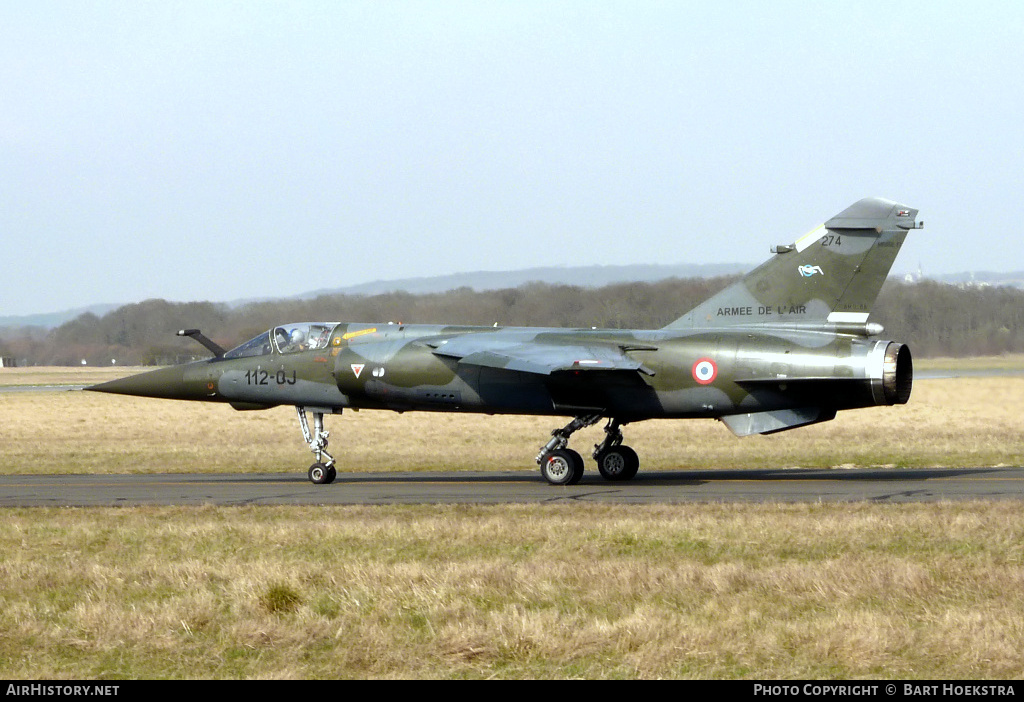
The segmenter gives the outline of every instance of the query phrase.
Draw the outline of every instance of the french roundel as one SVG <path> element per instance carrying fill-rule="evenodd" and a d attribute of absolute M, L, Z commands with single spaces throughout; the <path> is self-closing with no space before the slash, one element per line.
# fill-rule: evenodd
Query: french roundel
<path fill-rule="evenodd" d="M 706 385 L 711 383 L 716 379 L 718 370 L 715 362 L 709 358 L 701 358 L 694 363 L 692 370 L 692 375 L 696 382 L 702 385 Z"/>

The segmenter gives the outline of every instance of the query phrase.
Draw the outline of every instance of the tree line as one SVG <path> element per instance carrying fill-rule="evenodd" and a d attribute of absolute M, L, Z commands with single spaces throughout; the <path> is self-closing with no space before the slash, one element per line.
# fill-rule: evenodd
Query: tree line
<path fill-rule="evenodd" d="M 256 302 L 237 307 L 208 302 L 176 303 L 158 299 L 123 306 L 102 316 L 86 313 L 52 330 L 28 329 L 6 331 L 0 338 L 0 355 L 31 365 L 93 365 L 160 365 L 183 362 L 209 355 L 193 341 L 174 336 L 178 329 L 197 328 L 228 349 L 279 323 L 305 321 L 395 322 L 480 325 L 624 328 L 661 328 L 739 278 L 735 275 L 712 278 L 669 279 L 652 283 L 624 283 L 595 288 L 536 282 L 509 289 L 478 291 L 468 288 L 433 294 L 327 295 L 311 299 Z M 885 325 L 885 337 L 908 343 L 918 357 L 987 355 L 1024 351 L 1024 291 L 1006 287 L 961 287 L 929 281 L 906 283 L 892 279 L 885 284 L 870 319 Z"/>

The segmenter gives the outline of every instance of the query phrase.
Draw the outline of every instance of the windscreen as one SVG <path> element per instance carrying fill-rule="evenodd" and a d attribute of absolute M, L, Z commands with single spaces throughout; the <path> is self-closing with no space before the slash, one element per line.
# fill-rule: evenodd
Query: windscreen
<path fill-rule="evenodd" d="M 268 331 L 240 345 L 224 354 L 224 358 L 237 358 L 252 357 L 271 354 L 272 350 L 270 339 L 270 332 Z"/>

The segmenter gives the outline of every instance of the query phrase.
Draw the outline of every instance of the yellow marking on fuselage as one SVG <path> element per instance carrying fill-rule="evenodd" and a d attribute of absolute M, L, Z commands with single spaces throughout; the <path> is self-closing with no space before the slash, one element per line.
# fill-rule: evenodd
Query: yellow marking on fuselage
<path fill-rule="evenodd" d="M 353 332 L 344 333 L 341 338 L 344 340 L 348 340 L 357 337 L 368 334 L 374 333 L 378 330 L 375 328 L 369 328 Z"/>

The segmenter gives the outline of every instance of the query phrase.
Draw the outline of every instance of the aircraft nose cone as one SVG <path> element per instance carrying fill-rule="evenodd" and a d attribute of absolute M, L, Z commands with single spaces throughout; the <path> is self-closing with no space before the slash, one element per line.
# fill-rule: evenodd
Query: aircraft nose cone
<path fill-rule="evenodd" d="M 87 387 L 84 390 L 136 396 L 181 400 L 200 399 L 205 395 L 191 383 L 187 383 L 184 376 L 186 366 L 172 366 Z"/>

